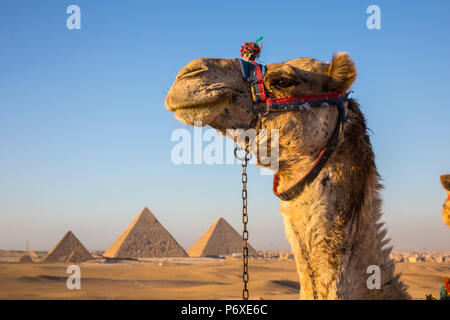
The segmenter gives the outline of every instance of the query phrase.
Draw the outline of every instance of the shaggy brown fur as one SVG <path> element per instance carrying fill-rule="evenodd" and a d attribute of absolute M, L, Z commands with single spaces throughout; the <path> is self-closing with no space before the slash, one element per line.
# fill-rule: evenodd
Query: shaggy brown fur
<path fill-rule="evenodd" d="M 442 216 L 444 224 L 446 224 L 450 229 L 450 193 L 449 191 L 448 196 L 449 197 L 444 203 L 444 204 L 442 212 Z"/>
<path fill-rule="evenodd" d="M 405 287 L 394 274 L 394 262 L 388 257 L 392 247 L 383 248 L 388 241 L 385 237 L 387 230 L 382 228 L 383 224 L 379 221 L 381 216 L 381 201 L 379 195 L 380 185 L 378 181 L 379 177 L 375 167 L 374 156 L 366 128 L 365 120 L 355 100 L 349 100 L 348 113 L 351 120 L 346 126 L 342 139 L 328 163 L 313 183 L 309 185 L 299 197 L 289 202 L 282 202 L 281 210 L 284 217 L 288 237 L 295 251 L 301 252 L 296 257 L 301 286 L 300 298 L 305 299 L 402 299 L 409 298 Z M 378 265 L 381 270 L 381 290 L 369 290 L 365 284 L 368 276 L 366 272 L 369 265 Z"/>
<path fill-rule="evenodd" d="M 280 210 L 283 215 L 287 236 L 295 256 L 301 288 L 300 299 L 409 299 L 404 286 L 394 274 L 394 262 L 389 258 L 390 248 L 384 248 L 386 231 L 379 220 L 381 216 L 381 202 L 378 192 L 381 187 L 364 118 L 356 102 L 351 99 L 346 107 L 350 118 L 335 151 L 316 179 L 296 198 L 291 201 L 281 201 Z M 249 84 L 242 79 L 239 61 L 235 59 L 196 59 L 180 71 L 166 99 L 166 106 L 180 121 L 192 125 L 194 121 L 202 121 L 202 125 L 210 125 L 224 135 L 226 129 L 249 128 L 254 115 L 249 111 L 252 103 Z M 261 129 L 279 129 L 279 190 L 287 189 L 306 173 L 331 135 L 336 125 L 338 114 L 337 106 L 315 106 L 312 111 L 304 110 L 292 112 L 273 112 L 262 118 Z M 356 77 L 356 70 L 347 53 L 340 53 L 333 57 L 331 64 L 308 58 L 303 58 L 268 65 L 264 80 L 267 96 L 272 97 L 283 97 L 321 93 L 332 90 L 344 92 L 350 88 Z M 367 267 L 377 265 L 381 270 L 381 289 L 367 289 Z M 259 134 L 257 141 L 268 139 L 266 135 Z M 257 107 L 265 107 L 263 103 Z"/>

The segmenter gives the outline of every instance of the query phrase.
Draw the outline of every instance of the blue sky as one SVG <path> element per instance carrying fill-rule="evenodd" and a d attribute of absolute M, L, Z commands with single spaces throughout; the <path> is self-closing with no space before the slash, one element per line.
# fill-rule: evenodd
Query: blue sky
<path fill-rule="evenodd" d="M 240 199 L 240 167 L 228 165 L 173 165 L 169 154 L 176 143 L 169 139 L 176 128 L 192 129 L 178 122 L 164 107 L 164 98 L 178 70 L 194 58 L 205 57 L 238 58 L 241 43 L 264 36 L 262 63 L 272 63 L 305 56 L 327 61 L 337 51 L 348 51 L 355 62 L 360 74 L 352 90 L 368 120 L 378 168 L 383 178 L 384 218 L 396 249 L 425 248 L 450 250 L 450 230 L 442 223 L 441 210 L 445 194 L 439 182 L 439 174 L 450 173 L 450 109 L 448 105 L 450 55 L 448 14 L 450 5 L 449 1 L 319 1 L 261 1 L 257 3 L 196 1 L 101 1 L 61 0 L 37 1 L 3 0 L 0 7 L 0 248 L 23 249 L 28 239 L 32 249 L 49 250 L 69 228 L 91 249 L 106 249 L 144 206 L 148 206 L 165 226 L 186 249 L 221 215 L 239 230 L 241 226 Z M 272 176 L 261 176 L 257 168 L 249 168 L 249 206 L 251 242 L 258 248 L 288 248 L 277 199 L 271 192 Z M 81 7 L 81 30 L 68 30 L 66 9 L 71 3 Z M 366 9 L 372 3 L 381 7 L 381 30 L 368 30 Z"/>

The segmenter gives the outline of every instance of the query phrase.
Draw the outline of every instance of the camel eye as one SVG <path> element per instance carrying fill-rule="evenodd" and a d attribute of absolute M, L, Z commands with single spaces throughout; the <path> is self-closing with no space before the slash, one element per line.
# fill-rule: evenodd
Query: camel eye
<path fill-rule="evenodd" d="M 280 88 L 285 88 L 290 87 L 295 85 L 295 82 L 289 79 L 280 79 L 274 82 L 275 86 L 279 87 Z"/>

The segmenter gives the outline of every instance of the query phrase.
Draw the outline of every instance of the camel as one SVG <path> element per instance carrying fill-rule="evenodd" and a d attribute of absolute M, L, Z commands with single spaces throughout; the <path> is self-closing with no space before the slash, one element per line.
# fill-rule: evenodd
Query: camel
<path fill-rule="evenodd" d="M 294 199 L 280 202 L 280 210 L 285 224 L 285 233 L 294 254 L 300 285 L 299 299 L 410 299 L 407 288 L 394 272 L 394 263 L 389 256 L 392 248 L 385 246 L 389 240 L 384 238 L 387 232 L 381 221 L 380 177 L 375 166 L 374 155 L 367 131 L 365 119 L 356 101 L 350 98 L 345 108 L 349 119 L 345 126 L 335 150 L 315 179 Z M 226 129 L 247 129 L 253 126 L 253 121 L 251 85 L 244 81 L 239 59 L 200 58 L 192 61 L 180 70 L 165 100 L 166 108 L 185 124 L 192 125 L 197 121 L 215 128 L 219 134 L 226 135 Z M 260 118 L 260 129 L 279 129 L 278 187 L 281 191 L 286 190 L 308 171 L 335 128 L 339 112 L 337 107 L 326 103 L 312 108 L 286 112 L 272 112 Z M 343 93 L 349 90 L 356 78 L 356 68 L 347 53 L 336 53 L 330 62 L 323 62 L 310 58 L 298 58 L 282 63 L 267 64 L 263 80 L 267 96 L 275 98 L 316 94 L 333 91 Z M 368 268 L 371 264 L 380 267 L 380 289 L 368 289 Z M 253 110 L 263 106 L 265 102 L 255 105 Z M 259 160 L 256 165 L 266 166 Z"/>
<path fill-rule="evenodd" d="M 441 182 L 447 194 L 447 198 L 444 204 L 442 212 L 442 216 L 444 224 L 446 224 L 450 229 L 450 175 L 443 175 L 439 178 L 441 178 Z"/>

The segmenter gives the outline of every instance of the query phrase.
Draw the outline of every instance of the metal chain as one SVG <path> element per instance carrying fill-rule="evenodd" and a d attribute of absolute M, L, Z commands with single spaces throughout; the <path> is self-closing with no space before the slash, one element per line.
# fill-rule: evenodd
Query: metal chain
<path fill-rule="evenodd" d="M 247 228 L 248 219 L 247 210 L 247 182 L 248 180 L 246 170 L 248 162 L 251 158 L 250 145 L 246 143 L 244 156 L 242 157 L 237 156 L 237 151 L 243 149 L 240 147 L 236 147 L 234 152 L 236 158 L 242 161 L 242 173 L 241 177 L 242 187 L 242 191 L 241 195 L 242 199 L 242 211 L 243 231 L 242 235 L 243 243 L 243 250 L 242 254 L 243 260 L 243 273 L 242 275 L 243 283 L 242 300 L 248 300 L 249 298 L 248 281 L 249 283 L 248 262 L 248 240 L 249 234 Z"/>

